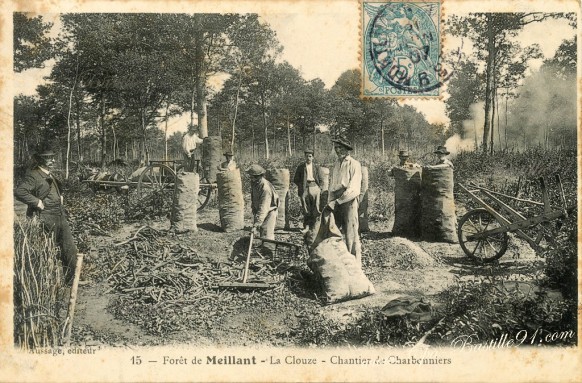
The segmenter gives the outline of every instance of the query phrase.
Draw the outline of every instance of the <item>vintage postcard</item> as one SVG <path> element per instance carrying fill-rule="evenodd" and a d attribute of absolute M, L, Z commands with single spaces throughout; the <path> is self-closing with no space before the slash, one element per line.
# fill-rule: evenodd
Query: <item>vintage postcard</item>
<path fill-rule="evenodd" d="M 3 207 L 0 286 L 0 382 L 141 382 L 170 381 L 232 382 L 321 381 L 582 382 L 579 314 L 579 206 L 580 4 L 577 0 L 481 1 L 448 0 L 180 1 L 7 1 L 1 9 L 2 67 L 1 77 Z"/>

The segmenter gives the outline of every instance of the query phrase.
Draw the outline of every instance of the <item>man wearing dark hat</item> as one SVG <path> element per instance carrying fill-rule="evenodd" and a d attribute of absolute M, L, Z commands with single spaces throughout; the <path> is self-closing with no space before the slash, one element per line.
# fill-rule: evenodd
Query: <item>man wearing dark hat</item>
<path fill-rule="evenodd" d="M 336 222 L 341 229 L 344 235 L 344 240 L 348 249 L 356 258 L 361 267 L 361 245 L 359 235 L 358 206 L 358 196 L 360 195 L 362 178 L 361 164 L 356 160 L 349 153 L 353 148 L 350 142 L 344 137 L 340 137 L 332 140 L 338 160 L 334 165 L 330 175 L 329 194 L 329 201 L 326 208 L 334 210 L 334 214 Z"/>
<path fill-rule="evenodd" d="M 445 148 L 447 147 L 444 146 L 438 146 L 434 153 L 435 154 L 437 155 L 438 159 L 436 164 L 429 166 L 430 168 L 449 167 L 453 169 L 454 169 L 453 163 L 446 157 L 451 153 Z"/>
<path fill-rule="evenodd" d="M 229 148 L 224 154 L 226 161 L 222 162 L 218 167 L 219 172 L 220 171 L 228 171 L 235 170 L 237 169 L 237 165 L 235 161 L 233 159 L 233 154 L 231 150 Z"/>
<path fill-rule="evenodd" d="M 320 205 L 320 196 L 321 192 L 320 187 L 320 180 L 318 172 L 318 168 L 314 163 L 314 152 L 311 148 L 304 151 L 305 157 L 305 161 L 297 167 L 293 181 L 297 186 L 299 195 L 301 202 L 302 210 L 304 217 L 304 229 L 307 230 L 312 227 L 320 213 L 319 207 Z"/>
<path fill-rule="evenodd" d="M 410 154 L 408 150 L 399 150 L 398 156 L 399 160 L 399 164 L 395 167 L 411 169 L 414 168 L 420 168 L 420 165 L 414 163 L 409 160 Z M 391 169 L 391 174 L 394 175 L 394 171 L 393 173 L 394 168 Z"/>
<path fill-rule="evenodd" d="M 265 170 L 263 167 L 257 164 L 253 164 L 245 171 L 251 176 L 251 207 L 253 215 L 253 232 L 263 238 L 275 240 L 274 232 L 276 224 L 279 204 L 279 198 L 272 184 L 264 178 Z"/>
<path fill-rule="evenodd" d="M 32 169 L 27 171 L 23 180 L 15 190 L 15 198 L 27 205 L 27 218 L 38 217 L 45 228 L 55 233 L 55 241 L 59 248 L 67 282 L 71 282 L 74 275 L 77 255 L 77 250 L 67 219 L 63 205 L 62 184 L 51 172 L 53 166 L 55 162 L 55 154 L 48 149 L 32 156 L 35 163 Z"/>

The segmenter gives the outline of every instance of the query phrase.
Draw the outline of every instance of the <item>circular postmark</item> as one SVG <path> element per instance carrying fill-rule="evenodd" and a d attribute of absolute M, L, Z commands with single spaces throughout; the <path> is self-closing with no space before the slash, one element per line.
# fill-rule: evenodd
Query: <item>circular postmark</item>
<path fill-rule="evenodd" d="M 452 75 L 443 68 L 440 58 L 440 32 L 439 28 L 440 12 L 436 3 L 389 2 L 378 6 L 368 7 L 367 11 L 370 17 L 365 33 L 364 45 L 366 58 L 365 63 L 370 81 L 379 87 L 387 84 L 405 94 L 417 94 L 438 95 L 438 88 Z"/>

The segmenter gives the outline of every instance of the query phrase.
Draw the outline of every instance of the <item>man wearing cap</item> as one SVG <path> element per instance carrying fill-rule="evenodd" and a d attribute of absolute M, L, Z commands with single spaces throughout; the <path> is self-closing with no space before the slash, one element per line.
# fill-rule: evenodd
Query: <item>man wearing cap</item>
<path fill-rule="evenodd" d="M 329 201 L 326 208 L 334 210 L 334 214 L 336 222 L 341 229 L 344 235 L 344 240 L 348 249 L 356 258 L 357 262 L 361 265 L 361 245 L 358 230 L 359 230 L 358 211 L 358 199 L 361 189 L 362 177 L 361 164 L 356 160 L 349 153 L 353 148 L 350 142 L 344 137 L 340 137 L 332 140 L 338 160 L 334 165 L 330 175 L 329 194 Z"/>
<path fill-rule="evenodd" d="M 188 172 L 192 172 L 197 171 L 198 164 L 200 160 L 199 150 L 197 150 L 197 145 L 203 143 L 203 139 L 199 138 L 197 131 L 197 126 L 193 124 L 189 124 L 187 133 L 185 133 L 182 139 L 182 147 L 184 155 L 186 162 L 184 167 L 184 171 Z"/>
<path fill-rule="evenodd" d="M 312 227 L 320 213 L 321 213 L 319 208 L 320 204 L 320 180 L 318 172 L 318 168 L 314 163 L 314 152 L 311 148 L 304 151 L 305 157 L 305 161 L 297 167 L 294 176 L 293 183 L 297 185 L 299 195 L 301 202 L 302 210 L 304 217 L 304 229 L 307 230 Z"/>
<path fill-rule="evenodd" d="M 231 150 L 227 150 L 224 154 L 226 161 L 222 162 L 218 167 L 219 172 L 220 171 L 230 171 L 235 170 L 237 169 L 237 165 L 235 161 L 233 159 L 233 154 Z"/>
<path fill-rule="evenodd" d="M 251 176 L 251 207 L 253 215 L 253 232 L 263 238 L 275 240 L 274 232 L 276 224 L 279 202 L 279 198 L 272 184 L 264 178 L 265 170 L 263 167 L 257 164 L 253 164 L 245 171 Z"/>
<path fill-rule="evenodd" d="M 414 163 L 409 160 L 410 155 L 408 150 L 399 150 L 398 156 L 399 160 L 399 165 L 398 163 L 397 167 L 410 169 L 415 168 L 420 168 L 420 165 Z M 393 171 L 395 169 L 391 169 L 392 176 L 393 174 L 394 176 Z"/>
<path fill-rule="evenodd" d="M 74 275 L 77 255 L 77 249 L 67 219 L 63 205 L 62 184 L 51 172 L 53 166 L 55 162 L 55 154 L 48 149 L 32 156 L 35 164 L 25 175 L 24 179 L 17 187 L 14 194 L 17 200 L 24 203 L 28 206 L 26 215 L 30 218 L 37 217 L 47 230 L 55 233 L 55 243 L 59 246 L 67 283 L 71 283 Z"/>
<path fill-rule="evenodd" d="M 438 146 L 436 150 L 435 149 L 434 154 L 436 154 L 438 158 L 437 163 L 427 167 L 431 168 L 435 168 L 448 167 L 454 169 L 454 165 L 453 164 L 447 157 L 450 153 L 446 148 L 445 146 Z"/>

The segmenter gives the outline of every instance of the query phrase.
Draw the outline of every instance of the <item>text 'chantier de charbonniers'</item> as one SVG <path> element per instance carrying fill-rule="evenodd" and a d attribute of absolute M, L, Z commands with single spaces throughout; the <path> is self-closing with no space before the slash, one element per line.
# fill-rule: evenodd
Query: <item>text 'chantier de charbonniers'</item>
<path fill-rule="evenodd" d="M 416 357 L 401 358 L 397 356 L 370 358 L 356 357 L 346 358 L 338 356 L 333 356 L 328 360 L 332 364 L 362 365 L 377 364 L 451 364 L 451 358 L 414 358 Z M 210 365 L 256 365 L 257 361 L 256 356 L 248 357 L 240 357 L 232 356 L 206 356 L 205 360 L 205 364 Z M 292 356 L 288 356 L 280 358 L 271 356 L 269 359 L 259 361 L 262 363 L 275 364 L 286 364 L 299 365 L 318 364 L 317 358 L 309 358 Z M 204 358 L 194 358 L 190 360 L 183 357 L 173 358 L 164 355 L 163 363 L 172 365 L 181 364 L 204 364 Z"/>

